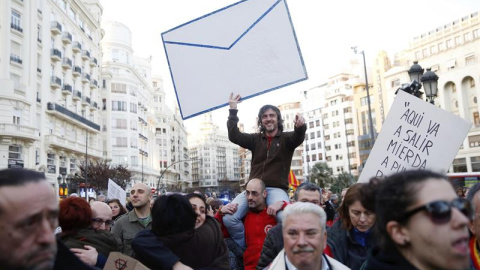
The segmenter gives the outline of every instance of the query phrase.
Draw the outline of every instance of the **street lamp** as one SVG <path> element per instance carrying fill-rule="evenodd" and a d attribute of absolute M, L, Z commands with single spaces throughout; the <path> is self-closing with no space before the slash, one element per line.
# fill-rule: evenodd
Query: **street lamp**
<path fill-rule="evenodd" d="M 57 178 L 57 179 L 59 186 L 59 194 L 60 198 L 64 198 L 67 197 L 69 191 L 68 190 L 68 186 L 71 180 L 71 176 L 69 175 L 65 177 L 65 175 L 59 175 Z"/>
<path fill-rule="evenodd" d="M 424 88 L 427 99 L 425 99 L 434 105 L 434 99 L 437 95 L 438 87 L 438 81 L 439 77 L 428 67 L 427 70 L 424 74 L 424 70 L 418 63 L 418 61 L 414 61 L 414 63 L 408 71 L 411 80 L 411 84 L 403 84 L 398 90 L 397 88 L 396 94 L 400 90 L 404 91 L 417 97 L 421 99 L 423 92 L 419 91 L 422 87 L 421 81 L 423 84 Z"/>
<path fill-rule="evenodd" d="M 142 157 L 142 184 L 144 181 L 144 171 L 143 164 L 143 160 L 145 156 L 148 158 L 148 152 L 144 151 L 140 149 L 139 148 L 139 152 Z"/>
<path fill-rule="evenodd" d="M 159 189 L 160 191 L 160 183 L 163 176 L 168 169 L 172 166 L 179 163 L 184 162 L 196 160 L 198 160 L 202 161 L 202 159 L 200 158 L 193 158 L 195 159 L 180 160 L 172 163 L 165 168 L 161 173 L 158 180 L 157 185 L 157 189 L 156 187 L 157 193 Z"/>
<path fill-rule="evenodd" d="M 367 95 L 368 113 L 368 117 L 370 125 L 371 145 L 372 149 L 375 141 L 375 136 L 373 126 L 370 97 L 369 90 L 369 86 L 367 76 L 367 71 L 366 67 L 365 54 L 363 50 L 359 52 L 357 52 L 357 48 L 358 47 L 355 46 L 351 47 L 355 54 L 362 54 L 363 56 L 364 69 L 366 88 Z"/>

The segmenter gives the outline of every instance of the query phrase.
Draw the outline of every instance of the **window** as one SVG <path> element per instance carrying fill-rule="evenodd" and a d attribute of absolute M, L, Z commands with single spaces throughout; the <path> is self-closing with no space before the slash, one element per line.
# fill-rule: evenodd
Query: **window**
<path fill-rule="evenodd" d="M 22 160 L 22 146 L 18 145 L 10 145 L 9 148 L 9 161 L 10 159 L 15 160 Z"/>
<path fill-rule="evenodd" d="M 112 111 L 125 111 L 126 113 L 127 109 L 127 103 L 122 101 L 112 101 Z"/>
<path fill-rule="evenodd" d="M 20 109 L 14 108 L 13 111 L 13 124 L 19 125 L 21 124 L 21 120 L 22 112 Z"/>
<path fill-rule="evenodd" d="M 309 122 L 309 128 L 313 128 L 314 126 L 314 122 Z"/>
<path fill-rule="evenodd" d="M 472 171 L 476 172 L 480 171 L 480 156 L 475 156 L 477 157 L 471 157 L 470 160 L 471 158 L 471 163 Z"/>
<path fill-rule="evenodd" d="M 312 132 L 310 134 L 310 139 L 314 139 L 315 138 L 315 134 L 316 133 Z"/>
<path fill-rule="evenodd" d="M 352 112 L 352 108 L 351 107 L 347 107 L 345 108 L 344 109 L 344 113 L 347 113 Z"/>
<path fill-rule="evenodd" d="M 368 97 L 362 97 L 360 100 L 361 106 L 365 106 L 368 105 Z M 374 96 L 370 96 L 370 102 L 373 103 L 374 103 Z"/>
<path fill-rule="evenodd" d="M 475 55 L 470 55 L 466 57 L 465 60 L 465 65 L 468 66 L 473 65 L 477 62 L 476 61 Z"/>
<path fill-rule="evenodd" d="M 438 44 L 438 51 L 442 51 L 445 50 L 445 44 L 442 42 Z"/>
<path fill-rule="evenodd" d="M 313 142 L 311 145 L 311 150 L 316 150 L 316 146 Z"/>
<path fill-rule="evenodd" d="M 112 93 L 119 93 L 126 94 L 126 84 L 118 83 L 112 83 L 111 85 L 111 89 Z"/>
<path fill-rule="evenodd" d="M 49 153 L 47 153 L 47 172 L 50 173 L 56 173 L 55 156 L 55 154 Z"/>
<path fill-rule="evenodd" d="M 317 138 L 321 137 L 321 131 L 317 131 Z"/>
<path fill-rule="evenodd" d="M 446 48 L 449 49 L 453 47 L 453 44 L 451 39 L 448 39 L 446 42 Z"/>
<path fill-rule="evenodd" d="M 469 136 L 468 139 L 470 148 L 476 147 L 480 147 L 480 135 L 472 135 L 474 136 Z"/>
<path fill-rule="evenodd" d="M 66 157 L 64 156 L 60 156 L 59 159 L 59 168 L 65 168 L 66 170 L 66 163 L 67 165 L 66 161 Z"/>
<path fill-rule="evenodd" d="M 23 32 L 23 29 L 21 27 L 21 17 L 20 13 L 14 10 L 12 10 L 11 15 L 11 28 L 20 32 Z"/>
<path fill-rule="evenodd" d="M 457 173 L 458 172 L 467 172 L 467 169 L 466 158 L 457 158 L 459 159 L 454 159 L 453 163 L 453 172 Z"/>
<path fill-rule="evenodd" d="M 74 158 L 70 158 L 70 172 L 75 171 L 77 166 L 76 165 L 76 159 Z"/>
<path fill-rule="evenodd" d="M 66 1 L 64 0 L 60 0 L 59 3 L 60 6 L 63 11 L 66 11 Z"/>
<path fill-rule="evenodd" d="M 436 54 L 438 51 L 437 46 L 434 45 L 430 47 L 430 54 Z"/>
<path fill-rule="evenodd" d="M 135 103 L 130 103 L 130 112 L 135 113 L 137 113 L 137 104 Z"/>
<path fill-rule="evenodd" d="M 319 150 L 320 148 L 321 150 L 322 146 L 321 142 L 318 142 L 317 144 Z"/>
<path fill-rule="evenodd" d="M 455 45 L 461 45 L 462 43 L 462 41 L 461 36 L 457 36 L 456 38 L 455 36 Z"/>
<path fill-rule="evenodd" d="M 75 11 L 71 8 L 69 8 L 68 11 L 68 16 L 69 16 L 71 20 L 75 22 L 76 20 L 76 16 Z"/>
<path fill-rule="evenodd" d="M 116 137 L 114 141 L 115 141 L 115 145 L 112 146 L 119 147 L 127 147 L 127 138 L 125 137 Z"/>
<path fill-rule="evenodd" d="M 42 30 L 41 25 L 37 25 L 37 41 L 41 43 L 42 41 Z"/>
<path fill-rule="evenodd" d="M 121 129 L 127 129 L 127 119 L 115 119 L 115 124 L 114 128 Z"/>
<path fill-rule="evenodd" d="M 40 163 L 40 148 L 36 148 L 35 153 L 35 165 L 41 164 Z"/>
<path fill-rule="evenodd" d="M 317 127 L 320 126 L 320 120 L 317 120 L 316 119 L 315 124 Z"/>
<path fill-rule="evenodd" d="M 428 49 L 426 48 L 422 49 L 423 58 L 424 57 L 428 57 L 429 55 Z"/>
<path fill-rule="evenodd" d="M 476 39 L 480 37 L 480 29 L 477 29 L 473 31 L 473 38 Z"/>
<path fill-rule="evenodd" d="M 422 52 L 419 51 L 415 52 L 415 59 L 421 59 L 422 57 L 421 58 L 421 53 Z"/>

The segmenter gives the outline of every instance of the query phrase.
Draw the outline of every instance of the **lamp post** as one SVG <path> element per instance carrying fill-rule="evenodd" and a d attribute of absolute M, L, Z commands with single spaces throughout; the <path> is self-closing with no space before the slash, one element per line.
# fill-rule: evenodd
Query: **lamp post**
<path fill-rule="evenodd" d="M 67 176 L 63 175 L 59 175 L 57 178 L 57 179 L 59 186 L 59 197 L 62 198 L 66 198 L 68 194 L 69 191 L 68 187 L 71 180 L 71 176 L 69 175 Z"/>
<path fill-rule="evenodd" d="M 368 118 L 370 126 L 371 144 L 372 149 L 375 141 L 375 136 L 373 126 L 370 97 L 369 90 L 369 86 L 367 76 L 367 71 L 366 67 L 365 54 L 363 50 L 358 52 L 357 51 L 357 47 L 356 46 L 352 47 L 352 51 L 353 50 L 355 54 L 362 54 L 363 58 L 364 68 L 365 79 L 367 96 L 368 112 Z"/>
<path fill-rule="evenodd" d="M 147 152 L 140 149 L 139 148 L 139 152 L 142 157 L 142 184 L 144 181 L 144 173 L 143 162 L 145 155 L 148 159 L 148 154 Z"/>
<path fill-rule="evenodd" d="M 418 63 L 418 61 L 414 61 L 414 64 L 409 68 L 408 72 L 411 82 L 410 84 L 404 84 L 396 91 L 401 90 L 413 95 L 421 99 L 423 92 L 420 91 L 423 85 L 425 92 L 427 98 L 426 101 L 434 105 L 434 99 L 437 95 L 438 89 L 438 81 L 439 77 L 428 67 L 427 70 L 424 74 L 424 70 Z M 419 83 L 422 82 L 422 84 Z"/>
<path fill-rule="evenodd" d="M 160 183 L 163 176 L 168 169 L 172 166 L 179 163 L 184 162 L 196 160 L 198 160 L 202 161 L 203 160 L 199 158 L 195 158 L 193 159 L 181 160 L 174 162 L 169 165 L 164 169 L 163 170 L 160 175 L 157 184 L 157 193 L 159 189 L 160 191 Z"/>

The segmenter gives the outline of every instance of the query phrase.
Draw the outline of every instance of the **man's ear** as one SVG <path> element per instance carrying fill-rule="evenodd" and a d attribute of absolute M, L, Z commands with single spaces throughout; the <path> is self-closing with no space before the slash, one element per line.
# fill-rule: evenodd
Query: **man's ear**
<path fill-rule="evenodd" d="M 396 221 L 389 221 L 386 226 L 386 228 L 387 232 L 394 243 L 400 246 L 402 246 L 406 245 L 410 243 L 410 233 L 408 229 L 403 225 L 402 225 Z"/>
<path fill-rule="evenodd" d="M 266 198 L 267 196 L 267 192 L 266 188 L 263 192 L 263 197 Z"/>

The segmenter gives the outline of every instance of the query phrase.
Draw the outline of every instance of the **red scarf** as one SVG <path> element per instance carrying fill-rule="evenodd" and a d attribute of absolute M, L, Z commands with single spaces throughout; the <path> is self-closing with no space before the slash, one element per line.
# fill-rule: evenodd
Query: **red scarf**
<path fill-rule="evenodd" d="M 480 255 L 477 244 L 476 243 L 476 237 L 472 237 L 469 244 L 470 247 L 471 257 L 472 262 L 475 269 L 480 269 Z"/>

